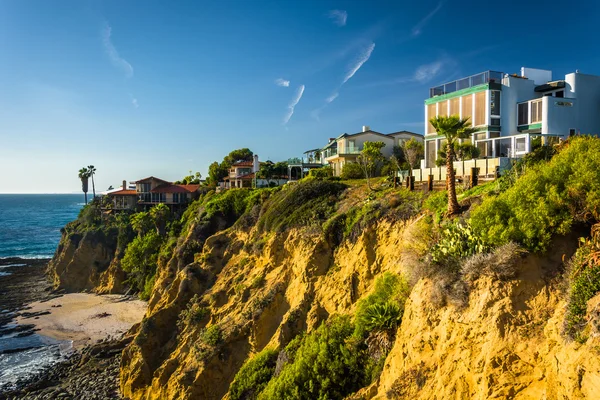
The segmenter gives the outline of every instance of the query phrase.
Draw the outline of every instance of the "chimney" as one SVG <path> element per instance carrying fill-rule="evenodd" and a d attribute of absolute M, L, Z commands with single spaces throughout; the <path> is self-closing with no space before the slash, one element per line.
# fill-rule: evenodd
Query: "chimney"
<path fill-rule="evenodd" d="M 253 172 L 255 173 L 259 171 L 259 158 L 257 154 L 255 154 L 253 158 Z"/>
<path fill-rule="evenodd" d="M 127 190 L 127 184 L 126 180 L 123 180 L 122 183 L 122 188 L 123 190 Z"/>
<path fill-rule="evenodd" d="M 370 127 L 365 125 L 365 126 L 362 127 L 362 132 L 366 132 L 370 130 Z"/>
<path fill-rule="evenodd" d="M 329 138 L 329 143 L 333 142 L 335 139 L 336 138 Z"/>

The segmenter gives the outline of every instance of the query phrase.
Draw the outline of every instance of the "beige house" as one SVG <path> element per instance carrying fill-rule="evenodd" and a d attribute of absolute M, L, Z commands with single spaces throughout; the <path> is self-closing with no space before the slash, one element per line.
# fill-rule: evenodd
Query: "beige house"
<path fill-rule="evenodd" d="M 172 209 L 188 203 L 197 197 L 200 184 L 187 185 L 175 184 L 152 176 L 132 183 L 135 183 L 135 189 L 129 189 L 124 181 L 121 189 L 105 194 L 110 198 L 113 210 L 126 210 L 143 209 L 161 203 L 168 205 Z"/>
<path fill-rule="evenodd" d="M 384 143 L 385 147 L 381 150 L 384 157 L 389 158 L 393 153 L 394 146 L 399 146 L 401 142 L 413 138 L 423 142 L 423 136 L 414 132 L 402 131 L 386 134 L 371 130 L 369 126 L 364 126 L 361 132 L 350 134 L 345 133 L 336 138 L 330 138 L 328 144 L 320 150 L 320 159 L 323 164 L 329 165 L 333 168 L 334 176 L 339 176 L 344 165 L 349 162 L 356 162 L 358 156 L 362 150 L 365 142 L 375 142 L 379 141 Z"/>

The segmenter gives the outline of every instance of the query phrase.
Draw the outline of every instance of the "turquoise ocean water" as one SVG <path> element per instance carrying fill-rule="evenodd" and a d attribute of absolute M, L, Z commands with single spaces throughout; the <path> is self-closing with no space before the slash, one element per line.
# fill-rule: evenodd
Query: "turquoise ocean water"
<path fill-rule="evenodd" d="M 60 230 L 66 223 L 75 219 L 83 205 L 84 199 L 83 194 L 0 194 L 0 258 L 12 257 L 31 258 L 51 258 L 60 239 Z"/>

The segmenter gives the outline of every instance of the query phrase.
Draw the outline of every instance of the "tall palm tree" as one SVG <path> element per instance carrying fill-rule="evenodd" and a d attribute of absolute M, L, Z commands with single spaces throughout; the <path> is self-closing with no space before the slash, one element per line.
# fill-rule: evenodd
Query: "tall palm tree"
<path fill-rule="evenodd" d="M 457 199 L 455 181 L 455 171 L 453 166 L 453 162 L 455 158 L 455 145 L 459 139 L 464 139 L 469 137 L 475 131 L 470 125 L 469 118 L 462 119 L 457 115 L 440 116 L 430 119 L 430 123 L 435 129 L 438 135 L 444 136 L 446 140 L 446 159 L 447 175 L 448 197 L 448 214 L 451 215 L 458 213 L 460 209 Z"/>
<path fill-rule="evenodd" d="M 94 175 L 96 171 L 96 168 L 92 165 L 91 165 L 87 167 L 88 169 L 89 175 L 91 176 L 92 180 L 93 195 L 93 199 L 95 199 L 95 190 Z"/>
<path fill-rule="evenodd" d="M 89 177 L 89 172 L 87 168 L 84 167 L 79 170 L 79 174 L 78 175 L 82 183 L 82 191 L 84 192 L 85 198 L 85 203 L 87 204 L 88 181 Z"/>

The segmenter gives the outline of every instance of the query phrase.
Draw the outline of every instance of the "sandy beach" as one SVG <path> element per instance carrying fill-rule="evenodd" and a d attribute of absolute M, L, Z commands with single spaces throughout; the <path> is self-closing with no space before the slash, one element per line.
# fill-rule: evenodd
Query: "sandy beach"
<path fill-rule="evenodd" d="M 28 314 L 44 314 L 31 317 L 23 316 L 18 317 L 16 321 L 19 324 L 34 324 L 39 334 L 59 340 L 73 340 L 73 348 L 77 349 L 104 339 L 117 337 L 124 333 L 135 324 L 141 321 L 146 311 L 146 302 L 119 295 L 100 295 L 81 293 L 68 294 L 43 302 L 36 302 L 29 304 Z"/>

